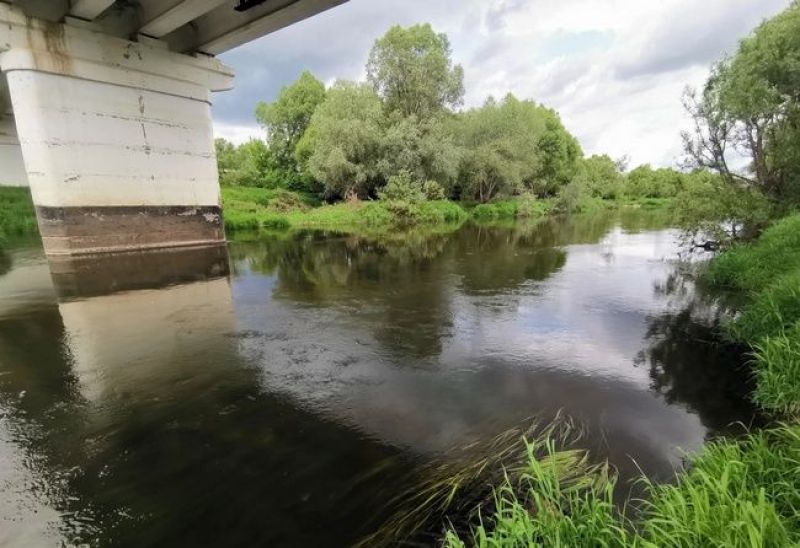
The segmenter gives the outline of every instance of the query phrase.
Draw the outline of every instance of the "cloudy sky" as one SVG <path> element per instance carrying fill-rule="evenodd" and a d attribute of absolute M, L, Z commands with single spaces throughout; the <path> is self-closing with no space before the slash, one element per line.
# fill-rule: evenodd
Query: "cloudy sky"
<path fill-rule="evenodd" d="M 365 63 L 372 43 L 392 25 L 428 22 L 451 38 L 454 60 L 465 68 L 466 106 L 479 106 L 488 94 L 500 97 L 509 91 L 522 98 L 530 98 L 559 110 L 568 129 L 579 138 L 586 153 L 607 153 L 614 157 L 629 156 L 633 164 L 673 165 L 680 154 L 680 130 L 688 124 L 679 99 L 685 86 L 701 86 L 712 62 L 735 50 L 737 42 L 764 19 L 787 7 L 791 0 L 574 0 L 352 0 L 341 6 L 222 55 L 221 59 L 237 71 L 235 90 L 214 95 L 215 134 L 239 142 L 261 134 L 252 114 L 257 100 L 272 101 L 280 89 L 308 68 L 328 85 L 337 79 L 363 79 Z"/>

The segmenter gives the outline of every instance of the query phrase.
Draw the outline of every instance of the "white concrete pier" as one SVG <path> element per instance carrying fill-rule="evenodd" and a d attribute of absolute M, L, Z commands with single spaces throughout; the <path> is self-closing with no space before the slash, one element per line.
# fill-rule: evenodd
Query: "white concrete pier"
<path fill-rule="evenodd" d="M 122 1 L 105 0 L 51 1 L 18 0 L 12 3 L 0 1 L 0 147 L 0 183 L 30 183 L 46 253 L 53 255 L 216 244 L 225 241 L 210 112 L 211 93 L 233 87 L 233 70 L 210 56 L 329 8 L 343 0 L 245 1 L 196 0 Z"/>

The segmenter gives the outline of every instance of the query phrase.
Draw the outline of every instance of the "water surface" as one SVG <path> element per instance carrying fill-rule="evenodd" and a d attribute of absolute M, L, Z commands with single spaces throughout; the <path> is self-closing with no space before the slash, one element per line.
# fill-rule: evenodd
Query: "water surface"
<path fill-rule="evenodd" d="M 2 546 L 54 546 L 85 543 L 95 546 L 349 546 L 375 529 L 386 515 L 386 501 L 406 487 L 418 468 L 476 440 L 486 440 L 533 417 L 549 418 L 562 410 L 585 426 L 592 448 L 630 478 L 640 469 L 654 480 L 669 480 L 687 452 L 751 417 L 736 351 L 719 344 L 714 335 L 715 311 L 681 274 L 677 233 L 651 213 L 631 212 L 503 227 L 468 226 L 369 237 L 313 232 L 290 233 L 231 243 L 228 248 L 48 264 L 37 247 L 20 245 L 4 256 L 0 285 L 0 534 Z"/>

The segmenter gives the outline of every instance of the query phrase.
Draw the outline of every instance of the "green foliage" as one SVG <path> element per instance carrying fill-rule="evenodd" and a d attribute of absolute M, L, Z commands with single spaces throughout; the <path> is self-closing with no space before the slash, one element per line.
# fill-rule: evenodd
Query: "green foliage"
<path fill-rule="evenodd" d="M 764 337 L 780 333 L 800 320 L 800 270 L 796 270 L 771 282 L 753 294 L 749 303 L 738 317 L 732 322 L 731 327 L 733 334 L 739 339 L 746 342 L 758 341 Z"/>
<path fill-rule="evenodd" d="M 223 187 L 222 192 L 225 225 L 226 229 L 231 231 L 244 230 L 257 230 L 263 228 L 272 228 L 285 229 L 291 226 L 285 214 L 295 211 L 305 211 L 318 203 L 311 196 L 299 194 L 282 189 L 268 189 L 253 187 Z"/>
<path fill-rule="evenodd" d="M 0 186 L 0 247 L 4 244 L 9 237 L 31 234 L 36 234 L 38 230 L 37 222 L 29 188 L 25 187 L 10 187 Z"/>
<path fill-rule="evenodd" d="M 453 131 L 463 149 L 463 156 L 459 176 L 459 184 L 462 198 L 487 202 L 498 196 L 511 195 L 527 190 L 543 196 L 552 194 L 575 174 L 581 152 L 576 140 L 566 132 L 554 112 L 529 101 L 521 101 L 509 93 L 500 103 L 490 99 L 480 108 L 470 110 L 458 116 L 453 122 Z"/>
<path fill-rule="evenodd" d="M 701 455 L 694 457 L 687 471 L 679 474 L 676 483 L 660 485 L 645 481 L 646 496 L 634 522 L 616 510 L 612 493 L 616 480 L 603 465 L 591 464 L 584 451 L 556 451 L 553 442 L 541 441 L 528 443 L 527 464 L 523 473 L 507 474 L 495 490 L 491 503 L 477 509 L 477 524 L 465 535 L 449 529 L 442 543 L 449 548 L 469 546 L 497 548 L 543 546 L 669 547 L 682 548 L 708 546 L 753 548 L 796 545 L 800 539 L 800 428 L 796 423 L 750 434 L 743 441 L 719 441 L 708 444 Z"/>
<path fill-rule="evenodd" d="M 793 425 L 751 434 L 742 442 L 713 442 L 706 447 L 702 455 L 694 460 L 688 472 L 679 475 L 676 485 L 649 485 L 649 496 L 643 510 L 645 516 L 641 529 L 642 546 L 679 548 L 697 546 L 743 547 L 790 546 L 800 542 L 800 524 L 797 511 L 800 505 L 800 427 Z"/>
<path fill-rule="evenodd" d="M 580 180 L 584 184 L 587 191 L 591 196 L 603 199 L 615 199 L 621 196 L 625 180 L 619 169 L 618 163 L 606 155 L 594 155 L 580 161 L 578 165 L 576 179 Z"/>
<path fill-rule="evenodd" d="M 404 117 L 414 116 L 421 121 L 450 108 L 459 106 L 464 99 L 463 70 L 460 65 L 453 66 L 449 41 L 445 34 L 437 34 L 428 23 L 405 28 L 395 25 L 382 37 L 376 41 L 370 53 L 367 65 L 367 77 L 377 93 L 383 98 L 388 109 L 399 113 Z"/>
<path fill-rule="evenodd" d="M 540 166 L 534 178 L 526 187 L 542 196 L 551 196 L 557 193 L 558 189 L 573 179 L 577 173 L 579 160 L 584 155 L 576 138 L 569 133 L 564 127 L 559 116 L 554 110 L 540 107 L 545 120 L 545 132 L 538 138 L 537 147 L 540 157 Z"/>
<path fill-rule="evenodd" d="M 800 344 L 800 245 L 800 213 L 779 221 L 765 231 L 757 241 L 728 250 L 713 260 L 703 276 L 712 285 L 744 292 L 746 298 L 740 312 L 728 325 L 731 335 L 754 348 L 754 365 L 757 381 L 755 400 L 764 407 L 778 413 L 793 414 L 800 412 L 800 365 L 798 351 Z"/>
<path fill-rule="evenodd" d="M 432 181 L 420 182 L 413 179 L 411 173 L 407 171 L 402 171 L 397 175 L 390 177 L 387 185 L 378 193 L 384 207 L 393 214 L 398 223 L 421 223 L 456 222 L 464 219 L 466 215 L 463 208 L 454 203 L 441 199 L 444 193 L 440 185 Z"/>
<path fill-rule="evenodd" d="M 404 170 L 395 175 L 390 177 L 387 184 L 378 194 L 381 200 L 390 201 L 401 201 L 413 203 L 419 203 L 424 201 L 428 198 L 423 190 L 422 184 L 417 181 L 413 180 L 410 172 Z"/>
<path fill-rule="evenodd" d="M 460 152 L 455 143 L 454 136 L 448 132 L 442 117 L 435 117 L 420 121 L 415 115 L 404 117 L 394 114 L 388 116 L 384 122 L 385 128 L 379 153 L 378 168 L 383 180 L 387 181 L 392 176 L 402 171 L 408 171 L 418 180 L 433 180 L 449 188 L 457 176 L 460 157 Z"/>
<path fill-rule="evenodd" d="M 542 216 L 551 211 L 552 207 L 551 202 L 539 199 L 532 195 L 528 194 L 521 195 L 523 196 L 508 200 L 500 200 L 476 205 L 471 211 L 471 216 L 478 221 L 491 221 L 522 218 L 533 218 Z"/>
<path fill-rule="evenodd" d="M 796 322 L 792 327 L 787 328 L 778 334 L 768 335 L 755 345 L 754 355 L 757 384 L 755 398 L 761 406 L 768 410 L 795 416 L 800 415 L 800 322 Z"/>
<path fill-rule="evenodd" d="M 243 230 L 302 228 L 324 228 L 353 230 L 380 227 L 388 229 L 396 225 L 457 223 L 466 219 L 467 214 L 461 206 L 448 200 L 429 201 L 420 189 L 423 185 L 415 184 L 417 195 L 414 202 L 395 200 L 362 202 L 358 201 L 319 206 L 319 202 L 311 195 L 305 195 L 281 189 L 267 189 L 251 187 L 224 187 L 222 191 L 226 229 L 233 232 Z"/>
<path fill-rule="evenodd" d="M 671 169 L 663 168 L 654 170 L 648 165 L 642 165 L 629 172 L 625 178 L 624 193 L 627 197 L 638 198 L 657 198 L 674 197 L 686 188 L 685 175 Z"/>
<path fill-rule="evenodd" d="M 380 162 L 385 123 L 384 110 L 380 99 L 369 85 L 337 82 L 328 92 L 325 100 L 317 109 L 313 116 L 306 136 L 308 140 L 301 147 L 313 151 L 308 158 L 308 167 L 311 173 L 325 185 L 325 192 L 330 197 L 347 197 L 353 195 L 364 197 L 374 195 L 376 189 L 382 185 Z"/>
<path fill-rule="evenodd" d="M 789 209 L 800 204 L 800 149 L 797 144 L 800 133 L 800 3 L 794 1 L 785 11 L 760 25 L 752 35 L 742 41 L 735 55 L 716 65 L 701 94 L 689 92 L 686 98 L 687 107 L 695 121 L 694 131 L 684 135 L 687 154 L 694 165 L 710 168 L 720 173 L 728 184 L 754 187 L 774 201 L 778 207 Z M 746 170 L 734 170 L 728 165 L 726 153 L 733 149 L 750 161 Z"/>
<path fill-rule="evenodd" d="M 707 171 L 700 171 L 690 174 L 683 174 L 685 181 L 683 186 L 684 190 L 677 195 L 675 203 L 676 218 L 677 224 L 695 239 L 699 234 L 712 239 L 726 246 L 745 235 L 757 230 L 765 225 L 771 214 L 771 207 L 764 195 L 754 188 L 727 184 L 722 177 Z"/>
<path fill-rule="evenodd" d="M 478 547 L 588 546 L 623 546 L 628 535 L 616 514 L 613 501 L 613 488 L 615 480 L 606 467 L 590 464 L 587 452 L 574 450 L 557 451 L 552 440 L 526 442 L 527 462 L 518 479 L 507 475 L 504 481 L 495 491 L 492 503 L 494 511 L 480 520 L 479 524 L 470 534 L 470 545 Z M 446 535 L 444 545 L 450 548 L 462 547 L 466 545 L 452 529 Z"/>
<path fill-rule="evenodd" d="M 740 290 L 753 294 L 765 288 L 778 277 L 800 270 L 800 213 L 777 221 L 764 231 L 755 243 L 736 246 L 715 258 L 704 275 L 711 284 L 729 289 Z"/>
<path fill-rule="evenodd" d="M 269 149 L 274 157 L 276 168 L 284 173 L 283 177 L 289 181 L 303 181 L 303 185 L 295 183 L 296 190 L 301 190 L 308 186 L 308 175 L 304 173 L 304 166 L 297 160 L 296 149 L 306 130 L 316 109 L 324 100 L 326 92 L 324 84 L 306 70 L 295 82 L 282 88 L 276 100 L 271 103 L 258 102 L 256 109 L 256 118 L 268 134 Z"/>
<path fill-rule="evenodd" d="M 431 180 L 426 180 L 422 185 L 422 190 L 427 200 L 443 200 L 447 197 L 444 189 L 438 182 Z"/>

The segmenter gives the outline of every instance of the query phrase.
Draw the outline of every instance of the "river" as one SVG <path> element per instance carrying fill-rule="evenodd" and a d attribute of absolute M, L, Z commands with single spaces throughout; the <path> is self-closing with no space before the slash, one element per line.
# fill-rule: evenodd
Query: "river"
<path fill-rule="evenodd" d="M 387 518 L 387 501 L 405 489 L 418 470 L 477 440 L 485 440 L 534 417 L 546 420 L 560 413 L 573 417 L 585 430 L 596 455 L 610 460 L 625 481 L 641 471 L 657 481 L 669 481 L 688 451 L 754 417 L 745 397 L 740 353 L 715 340 L 716 310 L 682 274 L 678 234 L 660 214 L 633 211 L 492 227 L 468 224 L 458 229 L 400 232 L 370 237 L 309 231 L 234 240 L 227 248 L 47 263 L 38 245 L 19 243 L 2 256 L 0 267 L 0 546 L 352 546 Z"/>

